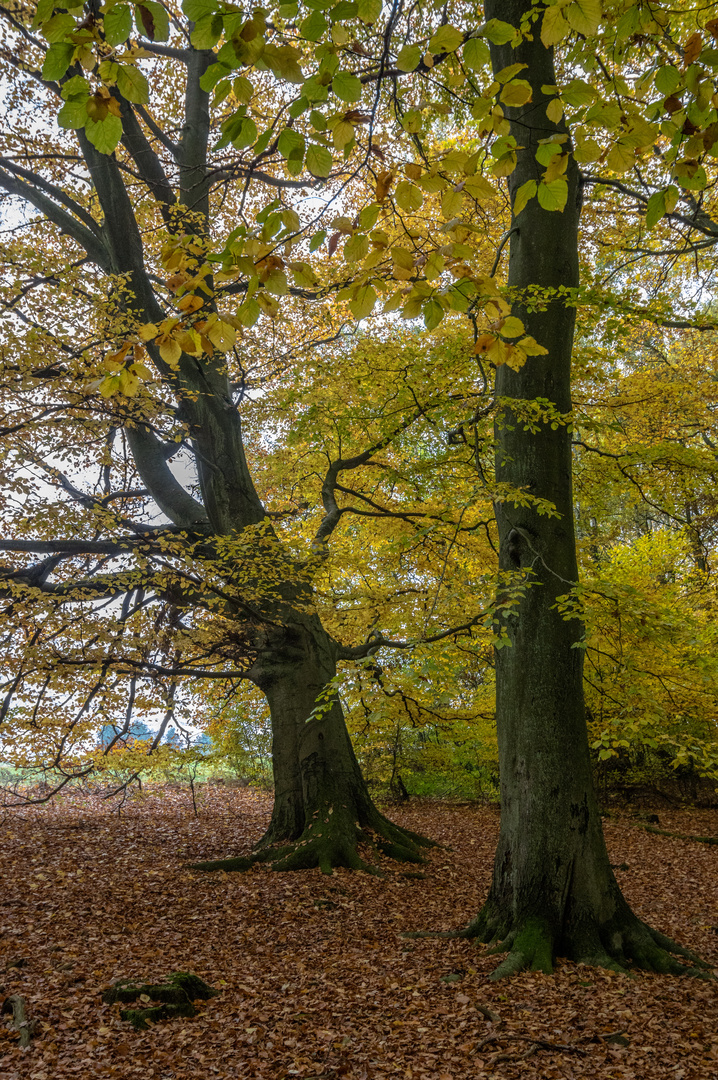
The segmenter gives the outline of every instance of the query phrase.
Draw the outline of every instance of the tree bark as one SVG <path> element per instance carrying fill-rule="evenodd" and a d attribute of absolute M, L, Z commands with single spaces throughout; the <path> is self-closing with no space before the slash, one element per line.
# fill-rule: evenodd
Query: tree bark
<path fill-rule="evenodd" d="M 553 505 L 555 513 L 540 513 L 536 503 L 512 502 L 510 494 L 496 506 L 502 573 L 524 581 L 524 591 L 500 628 L 511 644 L 496 650 L 497 721 L 501 787 L 501 827 L 490 891 L 484 907 L 463 934 L 493 943 L 510 956 L 494 971 L 494 978 L 525 968 L 551 972 L 556 955 L 623 970 L 629 962 L 657 971 L 687 970 L 669 954 L 691 955 L 641 922 L 630 910 L 611 871 L 593 786 L 583 696 L 583 628 L 579 617 L 563 618 L 558 603 L 578 581 L 572 498 L 570 413 L 571 367 L 575 314 L 568 291 L 578 286 L 579 175 L 571 156 L 565 174 L 569 195 L 563 213 L 544 210 L 534 196 L 512 222 L 508 284 L 516 298 L 511 311 L 549 354 L 532 358 L 517 372 L 504 365 L 497 370 L 496 480 Z M 542 86 L 555 84 L 552 50 L 543 46 L 536 22 L 532 40 L 524 39 L 518 48 L 491 46 L 494 73 L 516 62 L 528 65 L 520 75 L 532 84 L 532 100 L 525 107 L 508 110 L 512 133 L 519 145 L 517 167 L 508 180 L 513 204 L 517 189 L 528 180 L 540 181 L 544 169 L 534 158 L 539 141 L 564 135 L 563 150 L 570 148 L 566 126 L 548 121 Z M 530 0 L 488 0 L 485 14 L 518 25 L 533 8 Z M 567 417 L 567 422 L 552 425 L 548 417 L 528 430 L 522 421 L 522 403 L 538 401 Z M 545 301 L 533 307 L 526 303 L 527 290 L 538 289 Z"/>
<path fill-rule="evenodd" d="M 196 868 L 207 870 L 244 870 L 257 861 L 268 862 L 277 870 L 292 870 L 318 867 L 327 874 L 336 866 L 374 871 L 374 867 L 358 853 L 360 844 L 368 845 L 396 859 L 413 862 L 424 861 L 419 849 L 432 845 L 427 839 L 393 824 L 378 811 L 369 794 L 347 730 L 340 701 L 331 681 L 336 677 L 336 648 L 317 619 L 311 617 L 283 628 L 275 642 L 264 650 L 252 670 L 252 679 L 265 695 L 270 706 L 273 744 L 274 806 L 269 828 L 252 856 L 194 864 Z"/>

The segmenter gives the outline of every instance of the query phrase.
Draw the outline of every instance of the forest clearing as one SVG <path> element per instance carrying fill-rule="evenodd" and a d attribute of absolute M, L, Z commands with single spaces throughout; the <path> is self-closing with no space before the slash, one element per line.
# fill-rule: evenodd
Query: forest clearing
<path fill-rule="evenodd" d="M 38 1028 L 27 1050 L 20 1050 L 16 1033 L 0 1027 L 0 1072 L 5 1080 L 68 1080 L 72 1078 L 134 1080 L 369 1078 L 585 1080 L 706 1080 L 718 1074 L 718 1002 L 714 983 L 636 972 L 629 976 L 559 960 L 554 976 L 525 972 L 510 980 L 488 981 L 496 960 L 468 941 L 400 936 L 416 930 L 453 930 L 466 924 L 487 891 L 498 830 L 497 808 L 424 802 L 391 813 L 400 823 L 441 841 L 417 877 L 400 865 L 383 859 L 384 878 L 339 869 L 329 878 L 314 870 L 300 875 L 258 868 L 247 874 L 202 874 L 183 867 L 196 858 L 248 849 L 267 823 L 272 803 L 262 792 L 209 786 L 201 789 L 196 819 L 186 790 L 156 789 L 142 801 L 131 800 L 119 815 L 97 801 L 67 799 L 19 813 L 4 827 L 0 869 L 3 885 L 0 978 L 5 994 L 21 994 Z M 609 852 L 622 888 L 639 916 L 711 959 L 718 951 L 718 850 L 713 846 L 647 833 L 639 818 L 622 815 L 604 820 Z M 120 1019 L 118 1005 L 102 1005 L 101 992 L 118 977 L 159 982 L 172 970 L 191 970 L 220 992 L 191 1018 L 165 1020 L 142 1032 Z M 660 828 L 697 835 L 718 834 L 718 810 L 660 810 Z"/>

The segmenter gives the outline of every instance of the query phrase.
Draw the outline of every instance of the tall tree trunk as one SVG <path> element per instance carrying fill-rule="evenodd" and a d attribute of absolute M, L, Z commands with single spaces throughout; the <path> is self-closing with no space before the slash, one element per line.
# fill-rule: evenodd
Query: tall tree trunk
<path fill-rule="evenodd" d="M 503 625 L 511 645 L 496 651 L 497 719 L 501 784 L 501 828 L 489 897 L 465 935 L 496 943 L 498 951 L 510 951 L 494 978 L 526 967 L 550 972 L 556 954 L 609 967 L 623 967 L 630 962 L 655 970 L 684 970 L 669 953 L 691 955 L 642 923 L 629 908 L 611 871 L 593 786 L 583 699 L 581 620 L 562 616 L 558 602 L 578 580 L 573 519 L 570 430 L 567 423 L 552 424 L 550 416 L 529 431 L 522 422 L 522 402 L 538 400 L 567 417 L 571 409 L 571 364 L 575 311 L 560 290 L 578 286 L 579 176 L 571 156 L 565 173 L 569 196 L 563 213 L 546 211 L 534 197 L 514 220 L 510 246 L 509 285 L 519 297 L 511 310 L 549 354 L 532 358 L 517 372 L 504 365 L 497 372 L 496 474 L 497 480 L 554 505 L 555 514 L 540 514 L 535 504 L 520 505 L 509 498 L 496 506 L 502 572 L 524 575 L 525 592 Z M 510 111 L 511 131 L 520 147 L 517 166 L 510 178 L 512 204 L 518 188 L 528 180 L 539 180 L 544 168 L 534 158 L 539 141 L 567 133 L 565 126 L 548 121 L 542 86 L 555 84 L 552 50 L 543 46 L 535 23 L 532 40 L 525 39 L 518 48 L 491 46 L 494 73 L 516 62 L 525 63 L 533 94 L 530 104 Z M 488 0 L 485 15 L 520 25 L 521 17 L 532 10 L 531 0 Z M 526 290 L 538 287 L 548 302 L 538 311 L 521 302 Z"/>
<path fill-rule="evenodd" d="M 372 801 L 351 744 L 339 699 L 331 683 L 336 675 L 335 647 L 317 619 L 311 617 L 283 628 L 275 641 L 263 650 L 252 670 L 252 679 L 268 699 L 272 721 L 273 761 L 275 799 L 271 823 L 253 856 L 195 864 L 201 869 L 243 870 L 257 861 L 269 861 L 277 871 L 319 867 L 328 874 L 334 866 L 373 870 L 357 851 L 360 844 L 368 844 L 395 858 L 413 862 L 423 861 L 419 850 L 431 842 L 392 823 L 379 812 Z"/>

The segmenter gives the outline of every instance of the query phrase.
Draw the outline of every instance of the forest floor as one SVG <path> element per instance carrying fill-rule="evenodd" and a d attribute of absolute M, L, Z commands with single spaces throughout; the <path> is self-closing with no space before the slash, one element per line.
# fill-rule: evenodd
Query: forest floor
<path fill-rule="evenodd" d="M 0 827 L 0 996 L 22 995 L 37 1031 L 27 1050 L 19 1048 L 17 1034 L 0 1022 L 0 1075 L 5 1080 L 136 1080 L 402 1078 L 431 1080 L 572 1078 L 576 1080 L 712 1080 L 718 1076 L 718 983 L 637 973 L 630 977 L 559 961 L 555 976 L 526 973 L 495 984 L 486 981 L 497 960 L 464 940 L 401 938 L 405 931 L 461 928 L 474 915 L 488 888 L 499 816 L 495 808 L 426 803 L 389 811 L 394 819 L 451 847 L 433 849 L 423 878 L 406 876 L 407 868 L 386 862 L 384 878 L 340 870 L 329 878 L 316 871 L 294 874 L 256 868 L 248 874 L 206 874 L 185 869 L 186 862 L 247 852 L 267 823 L 272 801 L 261 792 L 207 786 L 202 789 L 195 819 L 188 791 L 156 790 L 113 813 L 107 803 L 72 796 L 3 817 Z M 644 920 L 718 964 L 718 847 L 648 833 L 627 816 L 605 821 L 609 851 L 625 896 Z M 120 1005 L 102 1005 L 101 992 L 119 977 L 158 982 L 175 970 L 191 970 L 221 991 L 191 1018 L 173 1019 L 138 1032 L 119 1017 Z M 718 811 L 660 811 L 660 828 L 696 835 L 718 834 Z"/>

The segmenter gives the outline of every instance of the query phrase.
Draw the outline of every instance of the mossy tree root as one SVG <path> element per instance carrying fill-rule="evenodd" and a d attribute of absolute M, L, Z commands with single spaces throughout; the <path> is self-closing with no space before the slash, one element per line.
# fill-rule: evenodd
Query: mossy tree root
<path fill-rule="evenodd" d="M 359 854 L 359 845 L 366 845 L 397 861 L 425 864 L 426 860 L 420 849 L 437 845 L 427 838 L 395 825 L 377 811 L 371 814 L 367 824 L 360 823 L 341 809 L 337 812 L 333 808 L 321 815 L 316 815 L 298 839 L 273 846 L 260 846 L 250 856 L 207 861 L 190 864 L 189 868 L 204 871 L 247 871 L 255 865 L 266 863 L 275 871 L 294 871 L 318 868 L 325 874 L 331 874 L 334 868 L 341 867 L 377 874 L 382 872 Z"/>
<path fill-rule="evenodd" d="M 626 974 L 633 968 L 656 973 L 711 978 L 710 966 L 694 953 L 643 923 L 626 905 L 623 909 L 605 923 L 583 919 L 574 926 L 566 926 L 557 934 L 543 918 L 528 916 L 517 925 L 509 925 L 505 918 L 497 917 L 486 905 L 472 923 L 456 935 L 489 945 L 486 955 L 507 953 L 506 957 L 488 977 L 493 981 L 527 970 L 552 974 L 556 955 L 565 956 L 573 961 Z M 691 963 L 682 963 L 677 956 Z"/>
<path fill-rule="evenodd" d="M 128 1004 L 143 999 L 161 1003 L 144 1007 L 121 1010 L 120 1015 L 122 1019 L 128 1021 L 138 1030 L 147 1030 L 152 1023 L 180 1016 L 191 1017 L 197 1014 L 193 1003 L 197 1000 L 208 1000 L 220 993 L 192 972 L 172 972 L 162 984 L 139 983 L 134 980 L 119 980 L 103 992 L 102 999 L 105 1004 L 123 1003 Z"/>

